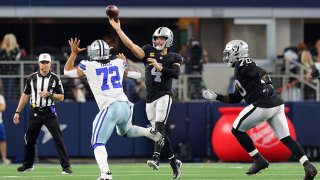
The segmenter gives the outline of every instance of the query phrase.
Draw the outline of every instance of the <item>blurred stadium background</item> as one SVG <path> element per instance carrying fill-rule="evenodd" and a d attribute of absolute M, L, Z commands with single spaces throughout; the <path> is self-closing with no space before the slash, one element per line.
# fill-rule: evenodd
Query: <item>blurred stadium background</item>
<path fill-rule="evenodd" d="M 150 43 L 153 31 L 160 26 L 168 26 L 174 33 L 174 42 L 173 51 L 184 53 L 185 59 L 191 58 L 183 64 L 181 77 L 174 83 L 175 99 L 169 119 L 169 130 L 175 152 L 183 161 L 198 162 L 209 160 L 219 160 L 212 148 L 211 134 L 217 121 L 221 116 L 219 108 L 226 105 L 221 103 L 204 101 L 201 97 L 201 90 L 207 87 L 222 93 L 233 91 L 232 70 L 222 64 L 222 52 L 225 45 L 230 39 L 242 39 L 249 44 L 250 52 L 256 63 L 267 69 L 271 73 L 276 88 L 287 102 L 286 106 L 290 108 L 288 115 L 294 125 L 298 140 L 306 151 L 311 160 L 320 162 L 320 102 L 320 89 L 318 80 L 310 80 L 310 68 L 300 60 L 298 45 L 303 42 L 311 53 L 316 52 L 315 45 L 320 36 L 320 0 L 293 0 L 289 1 L 281 0 L 258 1 L 252 0 L 235 0 L 221 1 L 199 0 L 173 0 L 152 1 L 142 0 L 128 1 L 70 0 L 66 1 L 60 0 L 51 1 L 35 0 L 0 0 L 0 37 L 12 32 L 16 37 L 21 49 L 21 57 L 15 61 L 0 60 L 0 93 L 6 97 L 7 109 L 3 116 L 8 136 L 8 156 L 15 162 L 21 162 L 23 156 L 24 134 L 27 125 L 28 107 L 22 112 L 23 124 L 19 126 L 13 126 L 12 118 L 27 76 L 37 69 L 37 57 L 40 53 L 49 52 L 54 58 L 53 70 L 62 78 L 65 91 L 65 102 L 57 104 L 58 112 L 70 158 L 93 158 L 93 153 L 90 146 L 91 124 L 93 117 L 98 110 L 86 81 L 67 78 L 62 73 L 69 52 L 67 40 L 72 37 L 79 37 L 84 48 L 96 39 L 101 38 L 115 46 L 114 53 L 123 52 L 133 61 L 129 65 L 139 67 L 143 75 L 143 65 L 122 44 L 108 22 L 104 8 L 111 3 L 119 6 L 121 26 L 130 38 L 139 45 Z M 149 140 L 143 139 L 130 140 L 118 137 L 114 134 L 107 145 L 110 158 L 147 158 L 152 154 L 153 146 Z M 136 105 L 133 123 L 144 126 L 148 125 L 144 107 L 145 91 L 143 77 L 141 81 L 134 81 L 127 79 L 124 83 L 126 93 Z M 45 128 L 40 134 L 37 154 L 40 159 L 57 157 L 51 138 L 45 139 Z M 86 102 L 77 102 L 75 98 L 76 91 L 86 88 Z M 207 51 L 207 56 L 192 53 L 192 49 L 197 44 L 201 45 L 201 49 Z M 77 60 L 87 59 L 87 54 L 82 54 Z M 186 47 L 190 48 L 190 53 L 181 50 Z M 318 61 L 315 54 L 313 63 Z M 194 54 L 197 59 L 191 59 Z"/>

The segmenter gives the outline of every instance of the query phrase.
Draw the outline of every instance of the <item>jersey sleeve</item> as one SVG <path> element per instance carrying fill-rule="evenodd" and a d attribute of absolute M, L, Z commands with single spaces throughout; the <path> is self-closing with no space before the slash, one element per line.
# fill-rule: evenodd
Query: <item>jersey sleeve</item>
<path fill-rule="evenodd" d="M 78 67 L 86 74 L 87 69 L 87 65 L 89 61 L 87 60 L 83 60 L 79 63 Z"/>
<path fill-rule="evenodd" d="M 24 88 L 24 93 L 28 95 L 32 94 L 31 93 L 31 77 L 30 75 L 27 79 L 26 84 Z"/>
<path fill-rule="evenodd" d="M 128 67 L 128 66 L 127 62 L 122 59 L 118 58 L 115 60 L 117 62 L 117 66 L 124 68 L 123 69 L 127 67 Z"/>
<path fill-rule="evenodd" d="M 64 91 L 61 79 L 57 76 L 57 84 L 55 88 L 55 92 L 58 94 L 64 94 Z"/>
<path fill-rule="evenodd" d="M 147 62 L 147 58 L 152 57 L 156 56 L 155 55 L 154 52 L 151 52 L 152 46 L 149 44 L 147 44 L 142 47 L 142 48 L 145 53 L 145 57 L 143 58 L 143 62 L 146 63 Z"/>
<path fill-rule="evenodd" d="M 173 62 L 173 63 L 177 63 L 181 65 L 183 61 L 183 59 L 181 55 L 179 54 L 175 54 L 175 58 Z"/>

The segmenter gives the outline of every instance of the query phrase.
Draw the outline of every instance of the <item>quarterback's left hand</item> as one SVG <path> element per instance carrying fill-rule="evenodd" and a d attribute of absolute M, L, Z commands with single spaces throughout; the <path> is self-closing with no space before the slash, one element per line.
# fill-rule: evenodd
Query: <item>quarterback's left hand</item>
<path fill-rule="evenodd" d="M 148 59 L 149 65 L 155 66 L 154 67 L 159 71 L 161 71 L 163 67 L 158 64 L 156 59 L 152 58 L 148 58 L 147 61 Z"/>

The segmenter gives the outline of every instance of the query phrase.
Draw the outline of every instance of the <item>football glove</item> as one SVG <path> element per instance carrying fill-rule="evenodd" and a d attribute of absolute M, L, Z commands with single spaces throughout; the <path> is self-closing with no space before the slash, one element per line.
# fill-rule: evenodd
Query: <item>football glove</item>
<path fill-rule="evenodd" d="M 270 97 L 271 96 L 275 93 L 275 90 L 272 84 L 272 83 L 271 79 L 269 75 L 264 75 L 261 80 L 262 80 L 263 84 L 264 82 L 263 93 L 264 93 L 268 94 L 266 95 Z"/>
<path fill-rule="evenodd" d="M 319 78 L 320 74 L 318 69 L 314 66 L 313 65 L 311 75 L 314 79 Z"/>
<path fill-rule="evenodd" d="M 216 100 L 217 96 L 218 95 L 214 92 L 208 89 L 207 90 L 203 90 L 202 94 L 203 98 L 207 99 L 208 100 Z"/>
<path fill-rule="evenodd" d="M 271 97 L 275 92 L 275 90 L 272 84 L 265 84 L 264 87 L 263 92 L 267 94 L 267 96 Z"/>

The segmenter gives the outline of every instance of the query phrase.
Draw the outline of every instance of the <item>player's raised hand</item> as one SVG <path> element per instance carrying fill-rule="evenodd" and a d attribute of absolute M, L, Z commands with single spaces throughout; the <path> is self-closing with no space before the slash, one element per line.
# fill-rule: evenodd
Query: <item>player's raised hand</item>
<path fill-rule="evenodd" d="M 109 18 L 109 22 L 110 24 L 116 31 L 121 29 L 121 24 L 119 19 L 115 20 L 114 18 Z"/>
<path fill-rule="evenodd" d="M 81 48 L 79 47 L 80 43 L 80 39 L 76 38 L 75 39 L 71 38 L 72 39 L 68 40 L 69 46 L 70 44 L 71 53 L 75 53 L 77 54 L 87 49 L 85 48 Z"/>
<path fill-rule="evenodd" d="M 216 100 L 217 96 L 217 94 L 215 92 L 208 89 L 204 90 L 203 90 L 202 94 L 203 98 L 207 99 L 208 100 Z"/>

